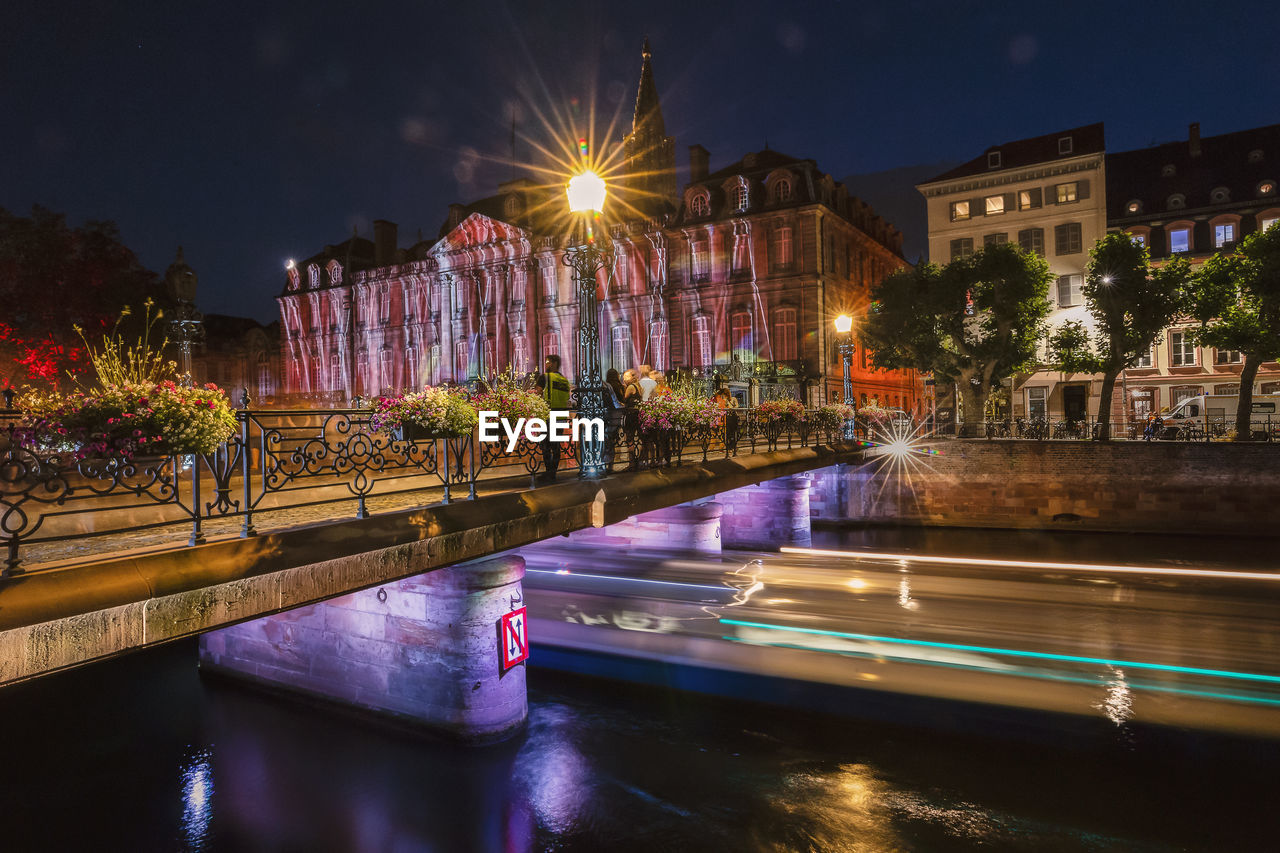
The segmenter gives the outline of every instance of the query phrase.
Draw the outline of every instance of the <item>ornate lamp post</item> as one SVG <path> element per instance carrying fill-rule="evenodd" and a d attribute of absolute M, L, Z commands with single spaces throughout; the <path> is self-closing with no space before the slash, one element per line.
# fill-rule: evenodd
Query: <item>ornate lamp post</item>
<path fill-rule="evenodd" d="M 195 308 L 194 302 L 198 280 L 196 273 L 184 262 L 183 249 L 179 246 L 174 263 L 166 270 L 165 281 L 169 296 L 175 301 L 176 307 L 172 309 L 169 321 L 170 336 L 179 349 L 179 366 L 182 384 L 189 387 L 193 384 L 191 355 L 192 345 L 203 341 L 205 337 L 202 314 Z"/>
<path fill-rule="evenodd" d="M 573 270 L 578 306 L 577 377 L 578 415 L 583 418 L 604 420 L 606 414 L 600 364 L 598 314 L 597 274 L 602 269 L 611 267 L 613 262 L 612 250 L 597 245 L 592 227 L 593 220 L 602 210 L 606 195 L 605 181 L 589 170 L 573 177 L 568 183 L 567 192 L 570 210 L 575 220 L 573 245 L 566 251 L 563 262 Z M 604 443 L 596 438 L 594 430 L 588 428 L 580 447 L 579 476 L 585 479 L 597 479 L 604 474 Z"/>
<path fill-rule="evenodd" d="M 840 336 L 838 347 L 842 358 L 843 376 L 843 401 L 845 405 L 852 406 L 851 362 L 853 350 L 852 317 L 841 313 L 834 321 L 836 331 Z M 855 438 L 855 420 L 851 418 L 845 421 L 844 432 L 844 438 L 850 440 Z"/>

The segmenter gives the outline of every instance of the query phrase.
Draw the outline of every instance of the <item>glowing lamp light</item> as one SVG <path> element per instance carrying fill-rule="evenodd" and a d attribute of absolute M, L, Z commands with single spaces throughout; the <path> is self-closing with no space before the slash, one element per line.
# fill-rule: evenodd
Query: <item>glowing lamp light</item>
<path fill-rule="evenodd" d="M 571 178 L 568 183 L 567 192 L 570 210 L 574 212 L 602 211 L 606 195 L 606 185 L 604 180 L 593 172 L 586 171 Z"/>
<path fill-rule="evenodd" d="M 843 334 L 849 333 L 852 327 L 852 319 L 849 315 L 841 314 L 835 320 L 835 327 L 837 332 Z"/>
<path fill-rule="evenodd" d="M 292 270 L 296 267 L 296 263 L 294 259 L 289 259 L 286 263 L 286 269 Z"/>

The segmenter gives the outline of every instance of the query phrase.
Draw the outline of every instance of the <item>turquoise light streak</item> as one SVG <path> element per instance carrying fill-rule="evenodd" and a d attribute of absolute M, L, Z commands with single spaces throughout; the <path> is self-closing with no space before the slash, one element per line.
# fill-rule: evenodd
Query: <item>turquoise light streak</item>
<path fill-rule="evenodd" d="M 988 647 L 850 633 L 830 630 L 786 626 L 721 618 L 721 624 L 767 629 L 882 643 L 992 654 L 1013 657 L 1120 667 L 1251 681 L 1280 684 L 1280 676 L 1141 662 Z"/>

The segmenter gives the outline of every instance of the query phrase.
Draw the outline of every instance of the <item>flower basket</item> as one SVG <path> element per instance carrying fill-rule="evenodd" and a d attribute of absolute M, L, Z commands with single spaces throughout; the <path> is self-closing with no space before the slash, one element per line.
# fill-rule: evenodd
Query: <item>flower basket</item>
<path fill-rule="evenodd" d="M 842 429 L 845 423 L 855 415 L 852 407 L 844 404 L 827 404 L 805 414 L 804 419 L 811 429 L 822 430 L 832 432 Z"/>
<path fill-rule="evenodd" d="M 798 400 L 785 398 L 762 401 L 757 407 L 756 412 L 757 416 L 761 422 L 767 425 L 781 427 L 800 422 L 804 416 L 804 408 Z"/>
<path fill-rule="evenodd" d="M 399 396 L 379 398 L 373 414 L 370 418 L 370 428 L 375 431 L 390 434 L 399 439 L 426 440 L 437 438 L 455 438 L 471 434 L 478 423 L 477 412 L 462 389 L 442 387 L 429 387 L 419 392 L 412 392 Z"/>
<path fill-rule="evenodd" d="M 514 425 L 521 418 L 528 419 L 532 418 L 547 419 L 550 413 L 548 404 L 538 392 L 504 384 L 497 384 L 491 389 L 472 395 L 470 399 L 471 404 L 476 411 L 496 411 L 499 417 Z"/>

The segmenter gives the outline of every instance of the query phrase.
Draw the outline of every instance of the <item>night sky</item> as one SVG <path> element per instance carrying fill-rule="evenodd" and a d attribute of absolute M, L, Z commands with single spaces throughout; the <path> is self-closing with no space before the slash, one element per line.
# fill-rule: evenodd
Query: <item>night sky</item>
<path fill-rule="evenodd" d="M 286 259 L 306 257 L 383 217 L 399 223 L 402 247 L 437 232 L 450 203 L 490 195 L 510 176 L 511 119 L 517 118 L 517 160 L 529 163 L 554 134 L 538 115 L 588 116 L 594 103 L 600 132 L 617 115 L 616 137 L 629 128 L 644 36 L 650 37 L 668 133 L 676 137 L 678 166 L 687 170 L 687 146 L 699 142 L 711 151 L 713 171 L 763 146 L 816 161 L 836 178 L 912 165 L 968 160 L 990 145 L 1103 120 L 1111 151 L 1185 138 L 1188 122 L 1199 121 L 1205 136 L 1276 122 L 1280 69 L 1274 55 L 1280 8 L 1273 4 L 897 2 L 575 3 L 525 2 L 307 3 L 8 3 L 0 42 L 0 206 L 24 215 L 35 202 L 68 215 L 72 223 L 110 218 L 146 266 L 162 273 L 180 243 L 200 277 L 200 308 L 273 320 Z"/>

